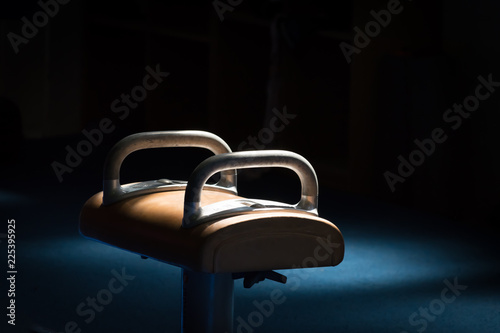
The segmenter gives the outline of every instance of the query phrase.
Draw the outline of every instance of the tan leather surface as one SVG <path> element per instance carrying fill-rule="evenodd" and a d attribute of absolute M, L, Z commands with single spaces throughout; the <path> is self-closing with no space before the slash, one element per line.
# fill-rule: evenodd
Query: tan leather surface
<path fill-rule="evenodd" d="M 241 272 L 317 266 L 334 266 L 342 261 L 344 253 L 344 241 L 338 228 L 329 221 L 313 215 L 293 210 L 269 211 L 261 213 L 241 215 L 203 224 L 189 229 L 182 228 L 184 190 L 150 194 L 128 199 L 108 206 L 102 206 L 102 192 L 96 194 L 87 201 L 82 210 L 80 218 L 80 231 L 84 236 L 182 267 L 211 273 L 228 272 Z M 202 206 L 224 200 L 239 198 L 232 194 L 206 189 L 202 193 Z"/>

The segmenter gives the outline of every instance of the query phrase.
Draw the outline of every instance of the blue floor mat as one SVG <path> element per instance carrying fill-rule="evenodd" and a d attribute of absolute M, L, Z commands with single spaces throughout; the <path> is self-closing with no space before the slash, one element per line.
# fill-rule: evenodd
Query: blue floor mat
<path fill-rule="evenodd" d="M 500 332 L 500 268 L 493 235 L 483 235 L 476 229 L 452 228 L 453 222 L 403 209 L 322 190 L 320 215 L 334 222 L 344 234 L 346 247 L 344 262 L 336 267 L 278 271 L 287 276 L 289 282 L 284 285 L 269 281 L 260 282 L 250 289 L 244 289 L 241 280 L 235 281 L 235 332 L 409 332 Z M 7 325 L 5 314 L 2 332 L 28 332 L 33 329 L 43 332 L 180 332 L 180 312 L 181 298 L 180 269 L 81 237 L 78 232 L 78 217 L 81 206 L 95 189 L 83 186 L 70 188 L 64 187 L 46 194 L 42 186 L 23 191 L 1 190 L 0 195 L 3 219 L 16 218 L 17 235 L 16 326 Z M 262 311 L 262 306 L 275 290 L 281 290 L 282 302 Z M 118 275 L 127 277 L 120 286 L 117 281 L 113 287 L 117 293 L 110 293 L 110 281 Z M 105 303 L 91 306 L 93 298 L 99 298 Z M 6 250 L 6 240 L 1 238 L 0 249 Z"/>

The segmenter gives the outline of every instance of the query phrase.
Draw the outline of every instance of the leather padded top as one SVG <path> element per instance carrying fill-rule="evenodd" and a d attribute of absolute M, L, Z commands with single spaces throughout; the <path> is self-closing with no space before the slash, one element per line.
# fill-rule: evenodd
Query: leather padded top
<path fill-rule="evenodd" d="M 102 192 L 95 194 L 85 203 L 80 216 L 80 231 L 82 235 L 123 249 L 185 268 L 209 273 L 261 271 L 305 267 L 334 266 L 342 261 L 344 254 L 344 240 L 339 230 L 333 223 L 314 215 L 296 210 L 267 210 L 261 213 L 245 214 L 205 223 L 192 228 L 183 228 L 182 223 L 184 200 L 184 190 L 178 190 L 144 195 L 123 200 L 108 206 L 102 206 Z M 204 188 L 201 198 L 201 206 L 225 200 L 240 198 L 234 194 Z"/>

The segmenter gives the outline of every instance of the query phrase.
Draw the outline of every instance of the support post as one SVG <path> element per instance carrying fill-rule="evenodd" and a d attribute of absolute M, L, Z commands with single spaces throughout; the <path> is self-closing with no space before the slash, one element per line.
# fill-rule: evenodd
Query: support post
<path fill-rule="evenodd" d="M 233 295 L 234 283 L 231 273 L 220 273 L 214 274 L 199 272 L 183 269 L 182 272 L 182 319 L 181 324 L 183 333 L 233 333 L 233 313 L 234 299 Z"/>

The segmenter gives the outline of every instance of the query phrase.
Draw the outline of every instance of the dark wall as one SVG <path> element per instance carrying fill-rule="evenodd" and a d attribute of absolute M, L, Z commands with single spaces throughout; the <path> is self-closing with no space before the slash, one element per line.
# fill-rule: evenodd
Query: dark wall
<path fill-rule="evenodd" d="M 498 92 L 492 91 L 456 129 L 442 117 L 448 109 L 474 95 L 481 77 L 500 81 L 497 38 L 500 27 L 497 4 L 493 0 L 470 1 L 288 1 L 222 1 L 188 2 L 138 1 L 105 2 L 72 0 L 67 2 L 46 1 L 49 13 L 45 22 L 40 5 L 34 1 L 16 2 L 1 14 L 0 80 L 2 143 L 15 136 L 15 145 L 0 145 L 2 155 L 25 168 L 32 163 L 40 163 L 38 174 L 56 183 L 62 180 L 55 175 L 53 161 L 64 163 L 68 146 L 75 148 L 88 134 L 101 128 L 103 119 L 109 119 L 107 131 L 73 172 L 63 174 L 64 181 L 74 181 L 90 170 L 99 170 L 104 154 L 120 138 L 139 131 L 189 129 L 209 130 L 223 137 L 233 149 L 289 149 L 304 155 L 316 168 L 321 186 L 354 193 L 452 217 L 465 222 L 495 223 L 498 219 L 499 186 L 498 165 Z M 415 140 L 425 143 L 439 127 L 443 130 L 444 142 L 427 143 L 428 154 L 415 152 L 419 147 Z M 407 166 L 405 176 L 398 172 L 401 162 L 422 155 L 424 160 L 417 166 Z M 28 28 L 23 18 L 40 20 L 35 33 Z M 156 71 L 157 79 L 149 78 L 144 89 L 144 77 Z M 273 126 L 276 116 L 284 126 Z"/>

